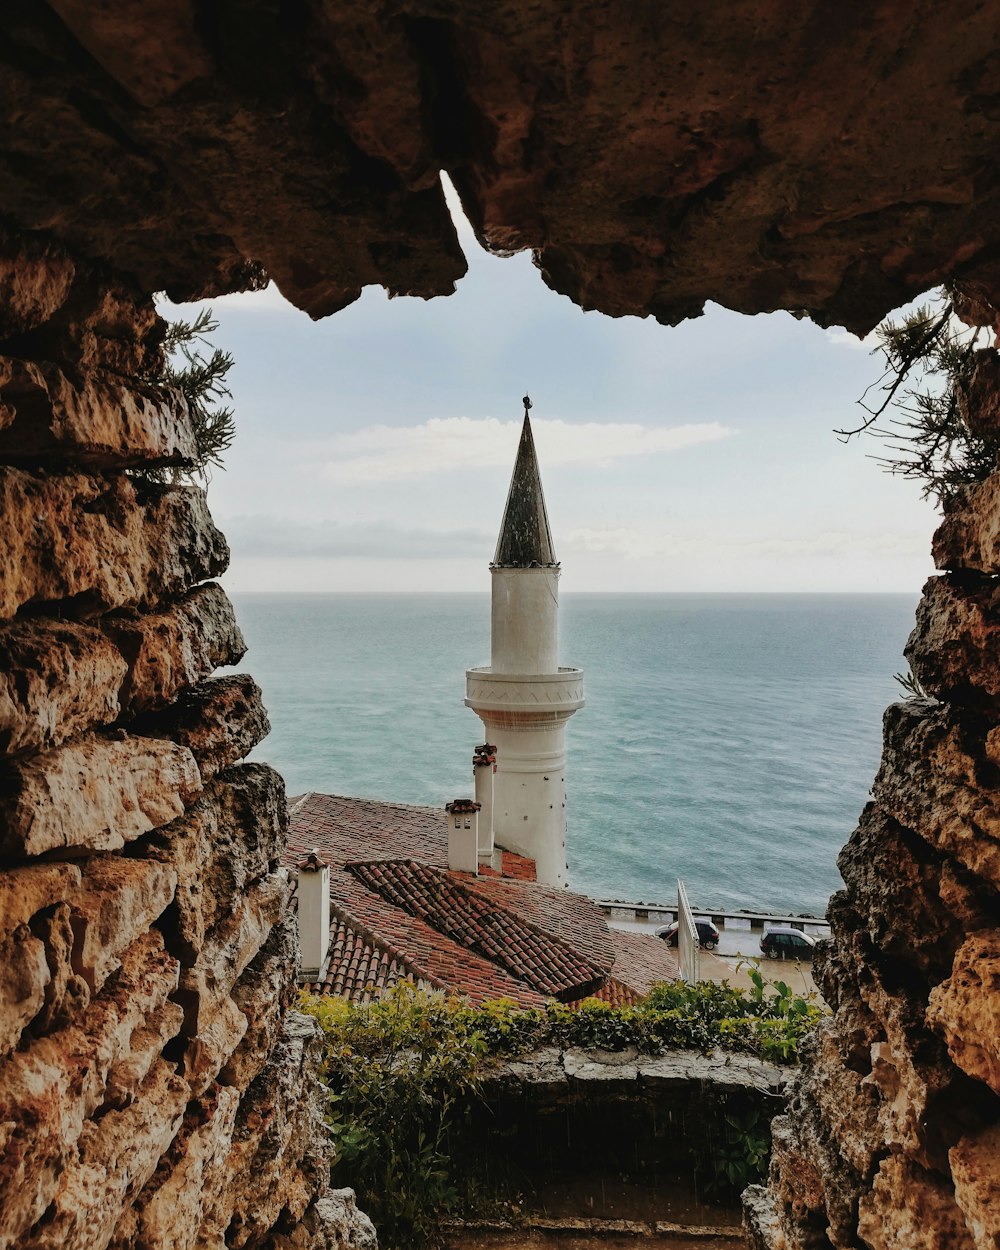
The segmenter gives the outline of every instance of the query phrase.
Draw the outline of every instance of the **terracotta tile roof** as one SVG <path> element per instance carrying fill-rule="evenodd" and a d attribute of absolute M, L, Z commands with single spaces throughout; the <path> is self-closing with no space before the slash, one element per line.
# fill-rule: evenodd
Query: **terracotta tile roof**
<path fill-rule="evenodd" d="M 644 997 L 657 982 L 678 980 L 679 968 L 677 955 L 664 940 L 643 934 L 611 929 L 609 931 L 615 954 L 613 977 L 640 997 Z"/>
<path fill-rule="evenodd" d="M 579 955 L 606 975 L 613 969 L 615 953 L 606 919 L 600 909 L 589 898 L 566 889 L 515 880 L 479 878 L 473 878 L 475 891 L 495 908 L 513 911 L 526 923 L 571 945 Z"/>
<path fill-rule="evenodd" d="M 306 987 L 311 993 L 336 995 L 358 1002 L 366 1002 L 378 997 L 403 979 L 418 984 L 418 980 L 407 967 L 386 949 L 367 939 L 342 917 L 333 916 L 331 922 L 328 968 L 322 980 L 310 983 Z"/>
<path fill-rule="evenodd" d="M 421 918 L 440 934 L 490 960 L 543 994 L 566 1000 L 582 997 L 600 985 L 611 965 L 607 959 L 599 963 L 589 960 L 567 942 L 526 919 L 519 909 L 527 894 L 535 895 L 540 888 L 521 884 L 503 893 L 503 905 L 497 906 L 478 892 L 478 878 L 448 872 L 408 860 L 396 861 L 381 860 L 347 864 L 348 870 L 370 889 L 413 916 Z M 533 897 L 531 911 L 544 914 Z"/>
<path fill-rule="evenodd" d="M 623 990 L 609 984 L 602 996 L 640 990 L 638 970 L 629 965 L 627 976 L 620 976 L 616 960 L 622 958 L 599 908 L 583 896 L 533 883 L 534 862 L 511 852 L 502 853 L 504 878 L 448 873 L 444 810 L 310 793 L 299 799 L 292 811 L 285 863 L 292 867 L 315 847 L 329 864 L 332 920 L 329 970 L 318 986 L 321 992 L 340 993 L 359 1002 L 403 979 L 463 994 L 475 1003 L 507 996 L 523 1006 L 542 1006 L 549 996 L 582 998 L 613 970 Z M 652 941 L 656 972 L 648 981 L 662 979 L 663 943 Z M 408 865 L 406 872 L 385 874 L 386 860 Z M 448 883 L 445 905 L 434 893 L 442 881 Z M 349 871 L 347 865 L 364 866 L 361 874 Z"/>
<path fill-rule="evenodd" d="M 642 997 L 613 977 L 609 977 L 603 985 L 594 993 L 585 997 L 599 999 L 614 1007 L 632 1006 L 638 1003 Z M 573 1008 L 579 1007 L 586 999 L 582 998 L 566 1004 Z"/>

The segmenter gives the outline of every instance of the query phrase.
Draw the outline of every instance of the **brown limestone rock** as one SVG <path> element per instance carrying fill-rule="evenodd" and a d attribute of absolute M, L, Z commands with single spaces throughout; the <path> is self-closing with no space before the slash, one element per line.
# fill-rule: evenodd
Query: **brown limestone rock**
<path fill-rule="evenodd" d="M 187 960 L 193 960 L 204 945 L 206 934 L 232 916 L 234 901 L 242 898 L 250 884 L 265 877 L 276 865 L 284 844 L 286 825 L 284 787 L 281 777 L 266 765 L 250 764 L 230 769 L 208 785 L 203 795 L 181 818 L 152 833 L 136 851 L 170 865 L 177 871 L 176 915 L 165 927 L 171 943 L 176 944 Z"/>
<path fill-rule="evenodd" d="M 890 1156 L 881 1163 L 870 1192 L 862 1197 L 859 1208 L 858 1233 L 872 1250 L 977 1250 L 949 1185 L 940 1177 L 899 1156 Z"/>
<path fill-rule="evenodd" d="M 32 1023 L 32 1031 L 39 1035 L 78 1019 L 91 1000 L 90 987 L 86 980 L 76 972 L 73 965 L 74 939 L 69 902 L 61 902 L 48 912 L 32 921 L 32 930 L 43 943 L 50 975 L 45 993 L 43 1009 Z"/>
<path fill-rule="evenodd" d="M 369 1217 L 357 1209 L 355 1192 L 350 1188 L 335 1190 L 328 1189 L 312 1203 L 293 1232 L 273 1234 L 266 1243 L 266 1250 L 377 1250 L 378 1241 L 376 1231 Z"/>
<path fill-rule="evenodd" d="M 72 378 L 55 365 L 0 356 L 0 394 L 15 416 L 0 433 L 0 460 L 31 465 L 50 462 L 61 467 L 68 463 L 99 469 L 192 464 L 197 455 L 194 431 L 186 401 L 178 389 L 134 383 L 128 388 L 112 374 L 85 373 Z"/>
<path fill-rule="evenodd" d="M 97 478 L 77 475 L 51 476 L 0 466 L 0 618 L 9 617 L 28 604 L 77 600 L 77 608 L 90 611 L 129 606 L 148 606 L 166 596 L 177 594 L 197 582 L 223 573 L 230 553 L 224 539 L 211 522 L 203 491 L 194 487 L 150 487 L 139 494 L 135 484 L 124 476 Z"/>
<path fill-rule="evenodd" d="M 189 1096 L 188 1086 L 174 1072 L 172 1066 L 159 1058 L 128 1107 L 110 1110 L 98 1121 L 85 1124 L 78 1140 L 78 1158 L 70 1163 L 60 1179 L 58 1191 L 40 1223 L 19 1244 L 19 1250 L 96 1250 L 107 1245 L 126 1206 L 149 1180 L 180 1128 Z"/>
<path fill-rule="evenodd" d="M 962 1138 L 950 1152 L 949 1156 L 956 1201 L 961 1209 L 977 1250 L 995 1250 L 1000 1244 L 1000 1124 L 995 1124 L 977 1133 Z"/>
<path fill-rule="evenodd" d="M 946 707 L 915 699 L 889 706 L 884 717 L 885 742 L 881 766 L 871 790 L 876 801 L 888 815 L 943 852 L 954 855 L 969 871 L 1000 887 L 1000 805 L 990 779 L 981 776 L 988 762 L 984 731 L 961 726 Z"/>
<path fill-rule="evenodd" d="M 90 737 L 8 765 L 8 794 L 0 800 L 0 852 L 16 856 L 36 855 L 56 848 L 116 849 L 149 830 L 175 819 L 197 796 L 202 788 L 197 766 L 189 751 L 172 743 L 142 738 L 107 739 Z"/>
<path fill-rule="evenodd" d="M 838 867 L 851 893 L 852 905 L 861 918 L 874 948 L 939 979 L 948 974 L 955 953 L 969 929 L 985 925 L 994 904 L 990 889 L 958 863 L 948 860 L 921 839 L 900 826 L 874 804 L 866 805 L 861 821 L 838 858 Z"/>
<path fill-rule="evenodd" d="M 68 897 L 79 885 L 82 879 L 80 868 L 74 864 L 60 863 L 45 863 L 24 866 L 0 873 L 0 932 L 9 932 L 21 925 L 26 924 L 39 912 Z"/>
<path fill-rule="evenodd" d="M 204 1024 L 197 1035 L 191 1039 L 185 1050 L 179 1071 L 190 1087 L 191 1096 L 197 1097 L 205 1093 L 211 1083 L 218 1077 L 220 1070 L 231 1056 L 244 1037 L 247 1027 L 247 1019 L 231 997 L 221 1000 L 216 1016 Z"/>
<path fill-rule="evenodd" d="M 996 438 L 1000 433 L 1000 354 L 995 349 L 985 348 L 974 352 L 972 371 L 960 377 L 956 387 L 956 394 L 959 414 L 974 435 Z"/>
<path fill-rule="evenodd" d="M 826 1127 L 807 1095 L 794 1084 L 785 1113 L 781 1119 L 771 1158 L 769 1186 L 781 1207 L 774 1209 L 785 1244 L 791 1247 L 827 1246 L 829 1242 L 839 1250 L 853 1246 L 852 1237 L 856 1226 L 858 1197 L 866 1189 L 864 1177 L 851 1166 L 839 1151 L 839 1144 Z"/>
<path fill-rule="evenodd" d="M 105 1090 L 104 1107 L 122 1108 L 131 1103 L 167 1044 L 179 1035 L 183 1022 L 183 1011 L 178 1004 L 168 1001 L 148 1015 L 132 1034 L 127 1052 L 109 1068 Z"/>
<path fill-rule="evenodd" d="M 913 672 L 927 691 L 943 701 L 992 707 L 1000 700 L 1000 586 L 990 580 L 949 575 L 932 578 L 926 583 L 916 614 L 915 625 L 904 652 Z"/>
<path fill-rule="evenodd" d="M 73 965 L 75 971 L 84 977 L 93 992 L 98 991 L 107 977 L 118 965 L 118 955 L 129 946 L 159 918 L 173 898 L 178 875 L 171 866 L 149 859 L 137 860 L 108 855 L 91 858 L 83 868 L 83 885 L 72 900 L 72 922 L 74 937 Z"/>
<path fill-rule="evenodd" d="M 217 925 L 207 937 L 195 963 L 183 969 L 176 998 L 185 1009 L 185 1035 L 191 1037 L 197 1036 L 211 1023 L 224 999 L 228 997 L 240 975 L 264 944 L 273 925 L 277 923 L 287 902 L 288 889 L 287 878 L 283 873 L 275 873 L 252 886 L 242 898 L 232 904 L 231 914 Z"/>
<path fill-rule="evenodd" d="M 43 943 L 33 936 L 26 927 L 20 926 L 0 945 L 0 1059 L 17 1045 L 25 1027 L 42 1007 L 50 976 Z"/>
<path fill-rule="evenodd" d="M 927 1016 L 928 1023 L 946 1039 L 951 1058 L 965 1072 L 1000 1093 L 1000 930 L 994 929 L 971 935 L 958 951 L 950 978 L 931 992 Z"/>
<path fill-rule="evenodd" d="M 241 1101 L 233 1138 L 232 1154 L 227 1166 L 229 1177 L 241 1177 L 240 1185 L 226 1184 L 219 1200 L 208 1212 L 206 1233 L 225 1234 L 225 1244 L 234 1250 L 259 1245 L 282 1213 L 293 1223 L 302 1218 L 314 1197 L 327 1188 L 332 1147 L 317 1095 L 317 1073 L 321 1056 L 320 1031 L 314 1020 L 294 1012 L 286 1015 L 279 1040 L 259 1077 L 251 1085 Z"/>
<path fill-rule="evenodd" d="M 70 622 L 47 620 L 26 620 L 0 626 L 0 753 L 44 749 L 57 746 L 77 733 L 113 722 L 119 714 L 119 691 L 128 666 L 111 642 L 95 627 Z"/>
<path fill-rule="evenodd" d="M 141 1021 L 164 1004 L 177 982 L 177 963 L 164 953 L 159 935 L 151 933 L 138 940 L 123 958 L 121 972 L 89 1006 L 80 1021 L 15 1052 L 0 1064 L 0 1250 L 11 1250 L 53 1201 L 66 1168 L 76 1156 L 76 1147 L 85 1123 L 103 1103 L 107 1073 L 128 1048 L 134 1031 Z"/>
<path fill-rule="evenodd" d="M 267 941 L 242 974 L 232 992 L 233 1001 L 238 1005 L 247 1023 L 246 1034 L 220 1073 L 220 1081 L 244 1091 L 263 1069 L 274 1046 L 286 1012 L 296 997 L 296 976 L 298 952 L 298 939 L 295 918 L 288 914 L 273 927 Z"/>
<path fill-rule="evenodd" d="M 947 505 L 944 517 L 932 539 L 932 553 L 936 568 L 943 570 L 970 570 L 991 575 L 1000 573 L 1000 470 L 982 482 L 963 487 Z"/>
<path fill-rule="evenodd" d="M 219 666 L 237 664 L 246 652 L 246 644 L 237 624 L 233 606 L 219 585 L 210 583 L 191 590 L 178 601 L 161 611 L 143 615 L 135 612 L 111 615 L 103 619 L 100 626 L 113 642 L 127 663 L 128 671 L 120 696 L 124 711 L 132 715 L 165 707 L 174 701 L 180 691 L 208 677 Z"/>
<path fill-rule="evenodd" d="M 250 675 L 241 673 L 206 681 L 184 692 L 169 709 L 157 716 L 145 718 L 136 726 L 144 732 L 171 740 L 189 749 L 197 761 L 203 780 L 208 782 L 222 770 L 246 756 L 270 731 L 270 724 L 262 700 L 262 693 Z"/>
<path fill-rule="evenodd" d="M 48 319 L 66 300 L 76 274 L 76 265 L 61 249 L 43 241 L 25 236 L 14 238 L 4 236 L 0 241 L 0 340 L 33 330 Z"/>
<path fill-rule="evenodd" d="M 131 1207 L 123 1212 L 109 1244 L 109 1250 L 134 1250 L 138 1245 L 150 1250 L 191 1250 L 195 1245 L 205 1212 L 217 1198 L 226 1176 L 226 1168 L 240 1096 L 234 1089 L 215 1088 L 208 1094 L 188 1104 L 181 1127 L 148 1183 Z"/>

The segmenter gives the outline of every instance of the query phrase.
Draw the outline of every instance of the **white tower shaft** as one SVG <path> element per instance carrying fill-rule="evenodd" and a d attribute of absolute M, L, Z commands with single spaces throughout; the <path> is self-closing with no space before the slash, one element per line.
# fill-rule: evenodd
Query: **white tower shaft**
<path fill-rule="evenodd" d="M 493 824 L 496 844 L 535 860 L 537 880 L 552 885 L 568 885 L 566 854 L 565 728 L 570 716 L 583 705 L 583 673 L 578 669 L 558 666 L 558 598 L 559 566 L 555 560 L 527 411 L 492 574 L 491 665 L 467 671 L 467 703 L 482 719 L 488 741 L 496 745 L 497 768 L 493 791 Z"/>

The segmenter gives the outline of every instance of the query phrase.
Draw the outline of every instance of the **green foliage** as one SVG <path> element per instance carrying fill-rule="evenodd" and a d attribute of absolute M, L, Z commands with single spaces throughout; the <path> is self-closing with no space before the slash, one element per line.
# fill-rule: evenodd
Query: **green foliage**
<path fill-rule="evenodd" d="M 917 698 L 924 699 L 934 698 L 928 693 L 914 674 L 908 670 L 907 674 L 898 673 L 894 674 L 894 680 L 898 682 L 904 691 L 907 699 Z"/>
<path fill-rule="evenodd" d="M 482 1079 L 492 1062 L 517 1057 L 543 1045 L 618 1050 L 634 1046 L 647 1055 L 675 1048 L 720 1049 L 747 1052 L 781 1063 L 796 1063 L 799 1043 L 821 1015 L 820 1007 L 794 995 L 782 981 L 772 987 L 754 970 L 752 991 L 744 994 L 727 985 L 662 983 L 640 1005 L 618 1009 L 593 998 L 574 1009 L 556 1002 L 528 1011 L 505 999 L 473 1007 L 463 999 L 421 991 L 404 982 L 380 1001 L 358 1006 L 333 997 L 304 997 L 302 1007 L 322 1025 L 326 1041 L 324 1077 L 330 1092 L 330 1123 L 338 1146 L 333 1180 L 356 1188 L 386 1247 L 434 1243 L 441 1216 L 461 1211 L 480 1196 L 460 1154 L 461 1127 L 478 1098 Z M 736 1173 L 757 1151 L 730 1126 L 724 1171 Z"/>
<path fill-rule="evenodd" d="M 711 1173 L 705 1185 L 706 1193 L 721 1201 L 733 1201 L 747 1186 L 763 1179 L 766 1171 L 771 1145 L 769 1119 L 758 1109 L 752 1109 L 743 1115 L 725 1115 L 724 1140 L 716 1146 L 711 1161 Z"/>
<path fill-rule="evenodd" d="M 194 464 L 184 469 L 144 471 L 144 476 L 154 480 L 176 482 L 185 477 L 207 483 L 211 478 L 212 467 L 224 468 L 222 457 L 231 445 L 235 434 L 235 422 L 233 409 L 220 403 L 231 395 L 225 380 L 234 362 L 230 354 L 212 346 L 209 337 L 219 326 L 210 309 L 202 309 L 192 321 L 179 320 L 169 323 L 163 345 L 165 360 L 163 372 L 151 381 L 176 387 L 181 391 L 188 405 L 197 449 Z"/>
<path fill-rule="evenodd" d="M 882 376 L 867 389 L 859 402 L 869 415 L 857 429 L 837 431 L 846 439 L 863 432 L 879 436 L 886 442 L 889 454 L 877 458 L 888 472 L 921 481 L 923 495 L 943 506 L 965 485 L 983 480 L 999 465 L 1000 437 L 967 426 L 958 401 L 959 383 L 972 372 L 977 347 L 990 346 L 988 330 L 967 326 L 955 317 L 951 300 L 943 291 L 934 302 L 878 327 L 877 335 L 885 366 Z M 868 402 L 873 394 L 878 402 Z"/>

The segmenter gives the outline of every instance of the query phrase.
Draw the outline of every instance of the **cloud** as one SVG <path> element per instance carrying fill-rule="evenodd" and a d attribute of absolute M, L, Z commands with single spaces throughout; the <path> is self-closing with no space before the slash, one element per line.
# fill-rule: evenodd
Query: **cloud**
<path fill-rule="evenodd" d="M 396 482 L 430 475 L 512 467 L 521 423 L 490 418 L 449 417 L 432 419 L 411 428 L 375 424 L 354 432 L 333 436 L 309 447 L 310 458 L 323 460 L 322 476 L 328 481 L 352 483 L 365 482 Z M 555 468 L 606 468 L 622 460 L 675 452 L 691 446 L 718 441 L 734 435 L 735 430 L 715 422 L 661 428 L 634 423 L 572 423 L 560 420 L 537 420 L 532 426 L 540 457 L 547 470 Z"/>
<path fill-rule="evenodd" d="M 869 353 L 875 350 L 881 345 L 876 331 L 872 331 L 861 339 L 841 326 L 826 330 L 826 338 L 829 343 L 836 346 L 843 346 L 851 349 L 864 351 Z"/>
<path fill-rule="evenodd" d="M 473 529 L 439 530 L 400 526 L 381 522 L 347 523 L 329 520 L 306 523 L 257 514 L 246 514 L 225 519 L 221 523 L 227 538 L 236 554 L 241 557 L 346 558 L 393 558 L 414 559 L 476 556 L 481 558 L 492 550 L 496 535 Z"/>
<path fill-rule="evenodd" d="M 894 533 L 867 534 L 847 531 L 827 531 L 793 537 L 756 537 L 733 541 L 722 539 L 715 535 L 693 537 L 666 532 L 655 527 L 638 525 L 595 529 L 575 529 L 566 535 L 565 545 L 568 549 L 591 554 L 616 555 L 635 560 L 683 559 L 694 555 L 709 559 L 733 556 L 742 559 L 761 557 L 830 559 L 848 557 L 897 557 L 926 555 L 927 540 L 925 535 Z"/>

